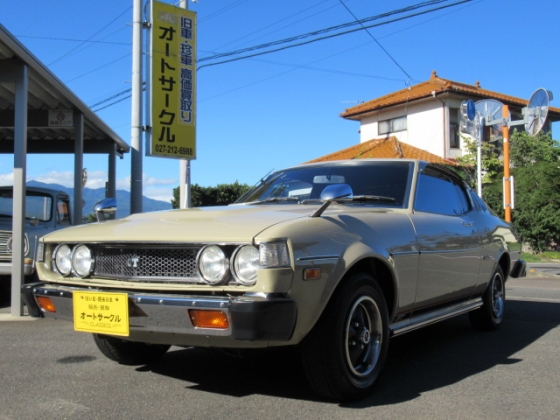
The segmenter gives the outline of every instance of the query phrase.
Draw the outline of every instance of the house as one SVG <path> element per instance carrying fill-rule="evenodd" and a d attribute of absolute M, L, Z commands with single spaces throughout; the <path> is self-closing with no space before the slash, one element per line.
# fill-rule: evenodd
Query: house
<path fill-rule="evenodd" d="M 455 165 L 458 163 L 443 158 L 434 154 L 399 141 L 397 137 L 393 136 L 387 138 L 370 140 L 318 158 L 305 163 L 315 163 L 328 161 L 349 159 L 382 158 L 405 158 L 425 160 L 425 161 L 447 165 Z"/>
<path fill-rule="evenodd" d="M 482 88 L 479 82 L 471 85 L 440 78 L 434 70 L 429 80 L 363 103 L 345 110 L 340 116 L 346 119 L 360 122 L 360 143 L 368 148 L 372 145 L 371 141 L 390 140 L 395 145 L 397 141 L 403 150 L 409 147 L 416 148 L 449 162 L 462 155 L 460 125 L 461 119 L 460 108 L 462 102 L 470 99 L 475 102 L 486 99 L 494 99 L 509 107 L 512 121 L 523 120 L 522 109 L 528 105 L 528 100 L 522 99 L 488 90 Z M 551 123 L 560 120 L 560 108 L 549 107 L 548 118 L 543 128 L 546 132 L 551 130 Z M 524 125 L 517 125 L 512 128 L 524 131 Z M 359 152 L 359 148 L 353 151 Z"/>

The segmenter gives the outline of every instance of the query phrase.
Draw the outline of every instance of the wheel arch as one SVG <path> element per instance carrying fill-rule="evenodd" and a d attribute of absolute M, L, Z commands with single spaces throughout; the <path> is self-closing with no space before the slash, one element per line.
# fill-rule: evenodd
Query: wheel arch
<path fill-rule="evenodd" d="M 498 264 L 502 270 L 502 271 L 504 275 L 504 282 L 508 279 L 510 271 L 511 261 L 510 255 L 506 252 L 504 252 L 500 257 L 498 261 Z"/>
<path fill-rule="evenodd" d="M 395 279 L 392 271 L 387 264 L 387 263 L 378 258 L 372 257 L 366 257 L 355 263 L 344 275 L 341 281 L 337 286 L 338 289 L 348 276 L 349 277 L 354 273 L 362 271 L 371 274 L 377 282 L 383 293 L 386 303 L 390 319 L 397 302 Z"/>

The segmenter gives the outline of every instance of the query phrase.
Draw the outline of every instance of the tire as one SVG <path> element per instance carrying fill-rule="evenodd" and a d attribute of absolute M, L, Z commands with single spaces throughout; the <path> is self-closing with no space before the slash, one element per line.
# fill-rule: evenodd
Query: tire
<path fill-rule="evenodd" d="M 124 365 L 143 365 L 152 363 L 156 361 L 166 353 L 170 347 L 169 345 L 150 344 L 146 343 L 126 341 L 115 337 L 98 334 L 93 334 L 94 341 L 103 355 L 112 360 Z"/>
<path fill-rule="evenodd" d="M 389 344 L 388 311 L 384 296 L 375 280 L 368 273 L 356 273 L 343 282 L 336 291 L 318 322 L 302 343 L 302 354 L 304 370 L 310 385 L 316 393 L 326 398 L 341 401 L 352 401 L 361 399 L 369 395 L 376 383 L 385 361 Z"/>
<path fill-rule="evenodd" d="M 500 266 L 498 266 L 493 274 L 486 290 L 483 296 L 483 305 L 478 309 L 469 313 L 469 317 L 472 325 L 477 329 L 485 331 L 490 331 L 499 329 L 502 324 L 505 307 L 505 299 L 506 295 L 505 284 L 505 277 Z"/>

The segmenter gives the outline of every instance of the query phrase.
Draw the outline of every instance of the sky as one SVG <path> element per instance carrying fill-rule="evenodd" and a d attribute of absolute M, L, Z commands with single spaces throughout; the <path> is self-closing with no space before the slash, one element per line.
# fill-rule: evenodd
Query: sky
<path fill-rule="evenodd" d="M 290 38 L 425 3 L 424 7 L 369 22 L 380 25 L 249 58 L 243 58 L 243 54 L 231 55 L 238 60 L 225 63 L 210 59 L 199 63 L 197 74 L 197 159 L 191 162 L 191 183 L 203 186 L 237 182 L 252 185 L 269 172 L 296 165 L 359 143 L 359 123 L 340 118 L 340 114 L 352 106 L 427 80 L 434 69 L 441 78 L 472 84 L 479 81 L 483 88 L 526 99 L 539 87 L 557 94 L 558 101 L 551 100 L 551 106 L 560 107 L 559 65 L 560 3 L 556 0 L 399 0 L 385 1 L 363 0 L 189 0 L 187 7 L 197 13 L 197 51 L 198 59 Z M 0 22 L 33 54 L 127 143 L 131 144 L 131 99 L 125 91 L 132 86 L 132 0 L 0 0 Z M 180 181 L 179 161 L 175 159 L 143 156 L 143 195 L 168 202 Z M 73 187 L 73 155 L 27 155 L 27 179 Z M 107 179 L 107 155 L 85 155 L 89 189 L 103 187 Z M 117 161 L 117 189 L 130 190 L 131 156 L 129 152 Z M 0 155 L 0 185 L 13 184 L 13 155 Z M 343 31 L 339 30 L 326 33 L 332 36 Z"/>

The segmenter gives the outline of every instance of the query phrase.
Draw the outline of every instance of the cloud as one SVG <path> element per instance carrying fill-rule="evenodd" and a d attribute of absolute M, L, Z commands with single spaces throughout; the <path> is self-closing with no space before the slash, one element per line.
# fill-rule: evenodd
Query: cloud
<path fill-rule="evenodd" d="M 12 173 L 4 174 L 0 174 L 0 185 L 10 186 L 13 185 L 14 180 L 13 173 L 12 171 Z"/>
<path fill-rule="evenodd" d="M 173 188 L 178 187 L 178 178 L 173 178 L 161 179 L 143 174 L 143 195 L 152 199 L 169 202 L 173 199 Z M 74 188 L 74 175 L 73 171 L 53 171 L 33 177 L 28 177 L 27 181 L 34 180 L 49 184 L 58 184 L 70 188 Z M 86 187 L 92 189 L 104 188 L 108 178 L 107 171 L 88 171 Z M 116 181 L 116 189 L 130 191 L 130 175 Z M 13 173 L 0 174 L 0 185 L 13 185 Z"/>
<path fill-rule="evenodd" d="M 54 171 L 44 174 L 42 174 L 34 178 L 34 180 L 45 183 L 50 184 L 59 184 L 71 188 L 74 186 L 74 174 L 70 171 L 60 172 Z M 30 180 L 28 177 L 28 181 Z"/>
<path fill-rule="evenodd" d="M 146 197 L 156 200 L 163 201 L 169 203 L 173 198 L 173 189 L 170 187 L 166 188 L 144 188 L 143 195 Z"/>

